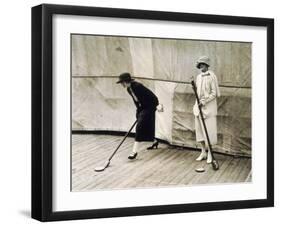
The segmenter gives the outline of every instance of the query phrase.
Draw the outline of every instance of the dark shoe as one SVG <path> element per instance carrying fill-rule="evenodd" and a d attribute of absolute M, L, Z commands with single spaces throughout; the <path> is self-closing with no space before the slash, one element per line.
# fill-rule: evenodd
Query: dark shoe
<path fill-rule="evenodd" d="M 138 153 L 136 152 L 137 153 L 132 153 L 128 156 L 128 160 L 129 158 L 131 160 L 136 158 Z"/>
<path fill-rule="evenodd" d="M 147 150 L 151 150 L 155 148 L 156 149 L 158 149 L 158 145 L 159 143 L 157 140 L 156 142 L 151 145 L 153 146 L 148 147 Z"/>

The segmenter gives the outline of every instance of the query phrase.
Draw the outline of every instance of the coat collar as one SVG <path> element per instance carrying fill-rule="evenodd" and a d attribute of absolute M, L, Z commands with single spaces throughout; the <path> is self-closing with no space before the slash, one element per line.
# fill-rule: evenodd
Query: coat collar
<path fill-rule="evenodd" d="M 201 76 L 210 76 L 210 72 L 208 71 L 201 73 Z"/>

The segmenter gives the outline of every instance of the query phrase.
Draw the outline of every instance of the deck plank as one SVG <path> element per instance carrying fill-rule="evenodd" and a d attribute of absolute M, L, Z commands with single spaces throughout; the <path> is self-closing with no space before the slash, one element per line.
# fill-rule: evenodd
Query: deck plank
<path fill-rule="evenodd" d="M 87 177 L 87 180 L 83 179 L 79 181 L 79 185 L 77 184 L 76 183 L 77 188 L 84 190 L 85 189 L 89 187 L 93 184 L 92 182 L 94 179 L 94 185 L 100 184 L 99 180 L 100 180 L 104 181 L 106 177 L 111 177 L 110 170 L 114 164 L 117 164 L 113 161 L 120 155 L 120 153 L 127 151 L 131 145 L 131 143 L 129 142 L 124 142 L 123 146 L 119 149 L 115 156 L 115 158 L 111 160 L 111 162 L 110 166 L 109 166 L 106 174 L 103 172 L 96 172 L 94 171 L 95 167 L 99 166 L 104 164 L 104 163 L 110 156 L 120 142 L 120 137 L 118 140 L 114 140 L 114 141 L 110 146 L 109 142 L 106 142 L 103 146 L 99 146 L 99 151 L 93 157 L 94 161 L 89 164 L 88 165 L 90 169 L 86 173 L 84 170 L 85 168 L 81 169 L 80 174 L 75 175 L 77 176 L 81 176 L 81 174 L 84 174 L 84 177 Z"/>
<path fill-rule="evenodd" d="M 117 180 L 111 185 L 114 187 L 120 188 L 125 187 L 132 187 L 136 186 L 140 184 L 140 180 L 142 180 L 148 176 L 153 171 L 155 167 L 155 159 L 156 157 L 158 161 L 161 161 L 161 157 L 165 157 L 166 155 L 164 154 L 166 150 L 158 149 L 157 150 L 153 150 L 144 152 L 140 152 L 139 155 L 136 160 L 130 161 L 132 160 L 128 160 L 127 166 L 124 166 L 124 169 L 122 169 L 123 175 L 124 175 L 123 180 L 119 182 Z M 142 166 L 145 164 L 145 167 Z"/>
<path fill-rule="evenodd" d="M 206 164 L 206 161 L 198 162 L 195 160 L 199 153 L 198 151 L 183 149 L 161 143 L 158 149 L 146 151 L 147 143 L 141 149 L 136 160 L 128 160 L 128 156 L 132 149 L 134 141 L 134 138 L 127 138 L 114 157 L 111 161 L 110 166 L 102 172 L 95 172 L 94 168 L 104 163 L 119 144 L 123 137 L 119 136 L 105 135 L 84 135 L 74 134 L 72 137 L 72 165 L 72 191 L 86 191 L 135 188 L 145 188 L 173 186 L 181 186 L 192 185 L 246 182 L 251 181 L 251 158 L 233 158 L 235 157 L 219 154 L 215 154 L 216 158 L 220 164 L 220 168 L 217 172 L 212 169 L 211 164 Z M 204 173 L 196 173 L 195 169 L 202 166 L 206 169 Z"/>

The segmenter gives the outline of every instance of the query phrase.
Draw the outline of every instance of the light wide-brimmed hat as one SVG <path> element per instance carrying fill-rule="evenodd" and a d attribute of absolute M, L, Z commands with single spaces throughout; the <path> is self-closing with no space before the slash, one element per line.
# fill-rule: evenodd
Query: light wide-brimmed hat
<path fill-rule="evenodd" d="M 131 76 L 130 73 L 126 72 L 124 73 L 123 73 L 119 75 L 119 80 L 115 83 L 130 82 L 134 80 Z"/>
<path fill-rule="evenodd" d="M 210 60 L 209 57 L 205 56 L 201 56 L 197 61 L 196 63 L 196 67 L 199 69 L 200 64 L 206 64 L 209 68 L 210 64 Z"/>

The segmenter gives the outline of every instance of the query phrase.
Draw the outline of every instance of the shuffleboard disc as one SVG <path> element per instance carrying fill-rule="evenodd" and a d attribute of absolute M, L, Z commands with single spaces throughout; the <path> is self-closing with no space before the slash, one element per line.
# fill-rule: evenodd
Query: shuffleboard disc
<path fill-rule="evenodd" d="M 205 169 L 201 167 L 194 170 L 199 173 L 205 172 Z"/>

